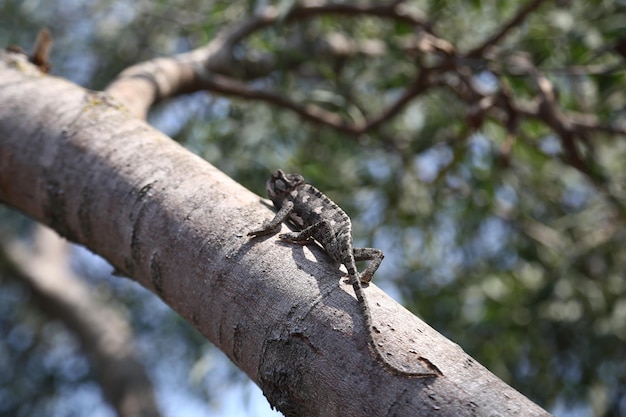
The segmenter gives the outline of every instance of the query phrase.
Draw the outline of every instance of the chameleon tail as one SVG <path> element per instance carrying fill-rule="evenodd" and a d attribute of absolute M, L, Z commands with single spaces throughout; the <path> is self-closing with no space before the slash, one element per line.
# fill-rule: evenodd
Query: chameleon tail
<path fill-rule="evenodd" d="M 411 378 L 416 378 L 435 377 L 442 374 L 436 367 L 432 370 L 432 365 L 426 368 L 420 363 L 421 370 L 415 371 L 406 371 L 397 367 L 388 361 L 384 353 L 374 339 L 374 333 L 378 331 L 373 326 L 370 309 L 360 280 L 359 275 L 354 266 L 350 265 L 347 269 L 350 281 L 352 285 L 360 308 L 364 318 L 369 343 L 377 356 L 386 369 L 395 375 Z"/>

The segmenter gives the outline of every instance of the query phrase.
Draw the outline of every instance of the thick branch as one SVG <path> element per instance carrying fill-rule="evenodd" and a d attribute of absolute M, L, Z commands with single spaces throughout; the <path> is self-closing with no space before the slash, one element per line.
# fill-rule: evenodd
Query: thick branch
<path fill-rule="evenodd" d="M 67 82 L 24 70 L 27 63 L 0 56 L 0 100 L 13 105 L 0 107 L 0 199 L 105 257 L 118 269 L 158 295 L 221 349 L 262 388 L 269 401 L 286 415 L 312 416 L 413 415 L 461 416 L 511 415 L 543 416 L 548 414 L 498 379 L 461 350 L 372 285 L 366 288 L 382 348 L 409 368 L 416 357 L 430 362 L 444 374 L 436 378 L 410 379 L 394 376 L 381 366 L 369 350 L 363 320 L 349 285 L 343 283 L 342 274 L 319 249 L 280 244 L 273 239 L 249 241 L 245 233 L 272 214 L 254 195 L 199 158 L 127 113 L 103 94 L 86 91 Z"/>
<path fill-rule="evenodd" d="M 268 102 L 291 110 L 310 121 L 325 124 L 345 133 L 356 134 L 363 133 L 367 125 L 378 126 L 381 120 L 386 120 L 386 113 L 395 114 L 399 109 L 394 106 L 373 119 L 372 123 L 351 123 L 343 120 L 340 116 L 313 105 L 302 105 L 276 93 L 250 88 L 242 82 L 228 76 L 242 71 L 233 57 L 233 50 L 236 45 L 250 35 L 279 21 L 293 22 L 323 15 L 343 15 L 352 17 L 365 15 L 385 18 L 407 23 L 417 28 L 428 29 L 427 22 L 417 15 L 408 11 L 399 1 L 382 5 L 352 4 L 319 4 L 315 2 L 304 2 L 304 4 L 294 7 L 284 16 L 280 15 L 277 8 L 271 6 L 264 9 L 262 13 L 223 31 L 205 47 L 169 58 L 159 58 L 132 66 L 121 73 L 109 86 L 106 91 L 123 102 L 136 116 L 145 119 L 148 111 L 154 104 L 163 99 L 194 91 L 205 90 Z M 446 51 L 452 47 L 446 42 L 425 33 L 420 42 L 433 50 L 445 49 Z"/>
<path fill-rule="evenodd" d="M 94 298 L 82 280 L 76 277 L 67 263 L 69 244 L 59 238 L 50 230 L 38 225 L 35 234 L 34 247 L 29 247 L 16 241 L 5 244 L 4 253 L 0 253 L 4 265 L 12 265 L 13 275 L 29 287 L 37 301 L 37 305 L 51 316 L 59 319 L 78 337 L 84 350 L 88 357 L 105 396 L 120 417 L 156 417 L 160 416 L 155 399 L 152 385 L 142 366 L 134 355 L 134 349 L 131 335 L 132 331 L 126 322 L 114 312 Z"/>

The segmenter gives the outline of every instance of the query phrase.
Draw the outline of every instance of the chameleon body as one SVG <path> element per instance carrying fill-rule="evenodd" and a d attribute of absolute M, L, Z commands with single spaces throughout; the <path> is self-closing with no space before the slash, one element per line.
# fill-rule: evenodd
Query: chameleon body
<path fill-rule="evenodd" d="M 303 177 L 297 174 L 286 174 L 281 170 L 276 170 L 266 184 L 267 192 L 278 211 L 273 219 L 265 221 L 261 227 L 248 233 L 249 236 L 257 236 L 275 234 L 283 222 L 290 220 L 300 231 L 278 235 L 281 240 L 297 243 L 307 242 L 313 239 L 322 245 L 332 259 L 346 267 L 350 283 L 354 290 L 359 305 L 365 320 L 370 345 L 385 367 L 394 374 L 409 377 L 423 377 L 436 376 L 437 372 L 432 370 L 433 366 L 424 367 L 424 364 L 420 364 L 420 371 L 412 372 L 397 368 L 387 360 L 374 339 L 374 330 L 370 310 L 361 283 L 369 283 L 384 258 L 382 251 L 372 248 L 353 248 L 352 229 L 351 220 L 343 210 L 313 186 L 305 183 Z M 362 274 L 357 271 L 355 261 L 371 261 Z"/>

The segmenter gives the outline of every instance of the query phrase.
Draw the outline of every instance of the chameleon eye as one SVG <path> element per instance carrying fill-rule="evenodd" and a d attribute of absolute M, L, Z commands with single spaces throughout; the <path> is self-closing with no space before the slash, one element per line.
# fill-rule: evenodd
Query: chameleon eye
<path fill-rule="evenodd" d="M 278 180 L 274 182 L 275 189 L 278 191 L 283 192 L 287 189 L 286 183 L 282 180 Z"/>

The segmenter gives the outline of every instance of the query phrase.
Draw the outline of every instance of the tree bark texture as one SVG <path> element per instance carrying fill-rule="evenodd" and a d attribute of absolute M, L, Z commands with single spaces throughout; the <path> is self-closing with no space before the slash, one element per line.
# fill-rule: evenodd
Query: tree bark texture
<path fill-rule="evenodd" d="M 0 59 L 0 199 L 107 259 L 119 271 L 155 293 L 199 330 L 260 386 L 272 405 L 288 416 L 508 416 L 512 415 L 541 416 L 549 414 L 501 381 L 459 348 L 372 285 L 366 288 L 379 343 L 391 360 L 408 369 L 417 361 L 431 363 L 443 375 L 430 378 L 408 379 L 390 374 L 370 351 L 363 320 L 350 285 L 344 282 L 342 273 L 318 247 L 283 244 L 274 237 L 250 240 L 246 233 L 274 214 L 257 196 L 130 113 L 124 106 L 104 93 L 88 91 L 66 81 L 41 74 L 19 55 L 3 53 Z"/>

